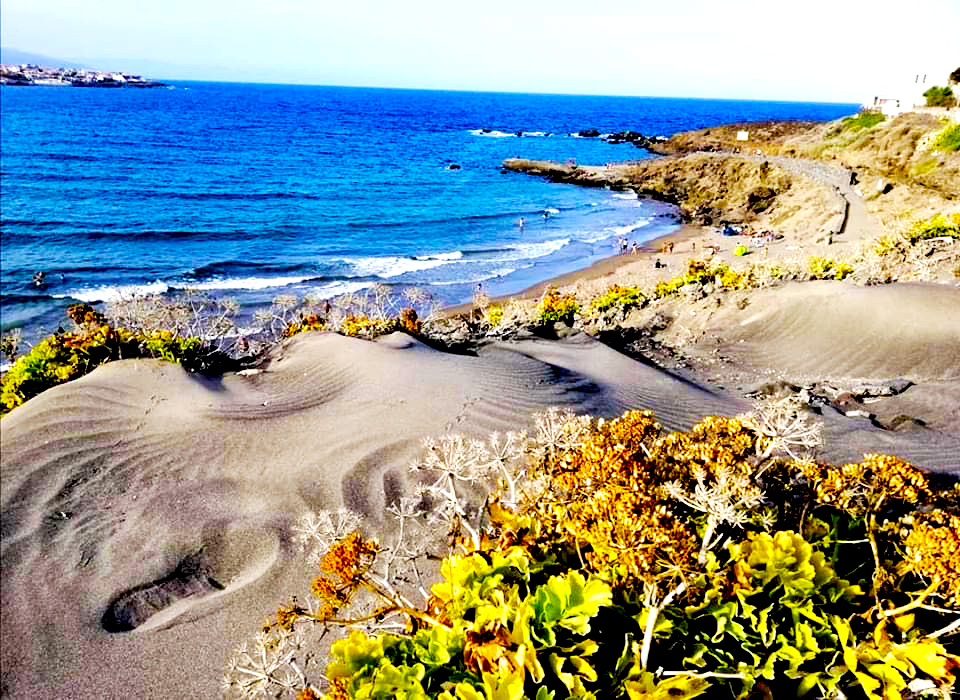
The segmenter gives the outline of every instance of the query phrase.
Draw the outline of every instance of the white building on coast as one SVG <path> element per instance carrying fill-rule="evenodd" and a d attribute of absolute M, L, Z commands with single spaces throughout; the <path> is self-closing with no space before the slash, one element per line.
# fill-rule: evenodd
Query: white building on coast
<path fill-rule="evenodd" d="M 917 66 L 912 72 L 902 73 L 885 86 L 886 92 L 879 93 L 864 102 L 864 108 L 877 109 L 887 116 L 894 116 L 902 112 L 911 110 L 916 107 L 923 107 L 927 104 L 923 93 L 935 86 L 943 87 L 949 85 L 949 76 L 959 65 L 938 65 L 934 66 Z M 955 94 L 960 93 L 960 87 L 952 86 Z"/>

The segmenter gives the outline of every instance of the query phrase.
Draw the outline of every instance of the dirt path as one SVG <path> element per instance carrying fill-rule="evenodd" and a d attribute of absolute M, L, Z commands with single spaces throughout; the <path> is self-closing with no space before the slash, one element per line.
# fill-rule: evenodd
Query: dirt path
<path fill-rule="evenodd" d="M 863 198 L 850 183 L 851 170 L 816 161 L 778 156 L 749 155 L 743 154 L 727 153 L 722 155 L 741 158 L 758 163 L 766 161 L 793 174 L 805 177 L 825 186 L 831 187 L 839 199 L 843 200 L 847 215 L 839 233 L 843 235 L 845 240 L 851 242 L 877 237 L 883 233 L 881 226 L 867 211 Z"/>

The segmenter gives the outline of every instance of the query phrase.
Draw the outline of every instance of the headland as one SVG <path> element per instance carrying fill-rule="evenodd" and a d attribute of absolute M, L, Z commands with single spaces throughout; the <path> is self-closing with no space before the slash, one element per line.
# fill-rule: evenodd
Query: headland
<path fill-rule="evenodd" d="M 0 85 L 7 86 L 85 87 L 112 88 L 132 87 L 137 88 L 151 88 L 168 87 L 165 83 L 146 79 L 141 76 L 118 71 L 101 71 L 78 68 L 52 68 L 31 64 L 1 64 L 0 69 Z"/>

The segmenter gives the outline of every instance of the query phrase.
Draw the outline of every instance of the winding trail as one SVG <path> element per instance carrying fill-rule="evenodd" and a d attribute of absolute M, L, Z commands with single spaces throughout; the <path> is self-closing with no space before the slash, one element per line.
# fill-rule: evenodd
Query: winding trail
<path fill-rule="evenodd" d="M 846 215 L 838 233 L 844 235 L 847 241 L 863 240 L 881 235 L 884 231 L 878 221 L 867 211 L 863 198 L 850 183 L 851 170 L 817 161 L 780 156 L 755 155 L 730 152 L 715 152 L 716 157 L 728 157 L 739 158 L 756 163 L 767 162 L 795 175 L 807 178 L 832 189 L 845 208 Z"/>

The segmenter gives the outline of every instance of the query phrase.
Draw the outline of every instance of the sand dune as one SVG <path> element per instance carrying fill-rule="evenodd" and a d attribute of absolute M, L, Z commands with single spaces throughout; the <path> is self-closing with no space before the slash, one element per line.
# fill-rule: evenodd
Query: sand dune
<path fill-rule="evenodd" d="M 531 412 L 555 405 L 609 417 L 631 408 L 653 408 L 669 429 L 685 429 L 705 414 L 736 415 L 748 406 L 629 358 L 583 335 L 561 341 L 531 340 L 486 345 L 475 357 L 441 353 L 399 333 L 375 343 L 316 332 L 289 341 L 257 372 L 207 379 L 188 374 L 178 366 L 154 361 L 123 361 L 104 366 L 84 378 L 45 392 L 4 418 L 2 436 L 3 692 L 17 698 L 216 697 L 225 660 L 235 642 L 249 637 L 270 610 L 292 593 L 303 592 L 310 577 L 290 545 L 292 522 L 303 510 L 347 506 L 363 514 L 372 531 L 385 527 L 384 508 L 407 488 L 407 466 L 424 436 L 450 431 L 478 434 L 522 426 Z M 838 443 L 848 432 L 847 452 L 888 446 L 929 459 L 932 451 L 960 453 L 957 443 L 851 427 L 832 418 L 827 433 Z M 778 324 L 774 314 L 751 323 Z"/>
<path fill-rule="evenodd" d="M 842 390 L 906 379 L 913 385 L 899 395 L 874 400 L 857 408 L 877 415 L 878 422 L 888 427 L 904 415 L 924 421 L 929 429 L 914 429 L 909 435 L 882 429 L 861 417 L 848 418 L 830 409 L 825 410 L 825 457 L 838 462 L 857 459 L 864 451 L 897 454 L 929 470 L 960 472 L 960 289 L 943 285 L 905 284 L 859 287 L 831 282 L 806 282 L 754 293 L 744 310 L 729 304 L 710 318 L 702 349 L 730 358 L 729 367 L 740 377 L 780 379 L 800 385 L 826 382 Z M 917 426 L 913 421 L 899 425 Z"/>
<path fill-rule="evenodd" d="M 204 379 L 162 362 L 132 361 L 114 363 L 35 398 L 2 420 L 4 685 L 12 697 L 190 697 L 215 696 L 225 658 L 233 643 L 254 633 L 260 620 L 289 593 L 303 590 L 308 576 L 290 550 L 290 526 L 302 510 L 346 506 L 364 514 L 374 530 L 384 523 L 384 507 L 406 488 L 406 466 L 418 451 L 421 438 L 450 430 L 478 434 L 522 426 L 532 412 L 555 404 L 610 417 L 630 407 L 659 408 L 670 428 L 689 427 L 704 411 L 734 413 L 743 408 L 627 358 L 586 338 L 566 343 L 534 341 L 488 346 L 476 357 L 444 354 L 400 334 L 373 343 L 329 334 L 306 334 L 285 344 L 259 373 Z"/>
<path fill-rule="evenodd" d="M 775 366 L 784 372 L 821 379 L 842 378 L 886 379 L 901 376 L 919 382 L 960 380 L 960 289 L 939 285 L 906 284 L 859 287 L 828 282 L 794 283 L 769 294 L 755 296 L 748 307 L 729 320 L 731 327 L 724 333 L 725 351 L 756 366 Z"/>

